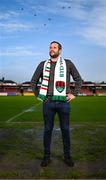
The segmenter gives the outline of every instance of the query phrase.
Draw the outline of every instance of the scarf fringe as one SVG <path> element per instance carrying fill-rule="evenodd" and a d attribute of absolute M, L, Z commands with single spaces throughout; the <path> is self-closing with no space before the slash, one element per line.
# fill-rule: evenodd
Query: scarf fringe
<path fill-rule="evenodd" d="M 66 96 L 54 96 L 53 95 L 52 100 L 57 101 L 66 101 L 66 99 L 67 101 Z"/>
<path fill-rule="evenodd" d="M 53 95 L 52 100 L 57 101 L 67 101 L 66 96 L 54 96 Z M 45 95 L 39 94 L 38 97 L 39 100 L 44 101 L 47 97 Z"/>
<path fill-rule="evenodd" d="M 46 96 L 41 94 L 39 94 L 38 96 L 38 100 L 39 99 L 44 101 L 46 98 Z"/>

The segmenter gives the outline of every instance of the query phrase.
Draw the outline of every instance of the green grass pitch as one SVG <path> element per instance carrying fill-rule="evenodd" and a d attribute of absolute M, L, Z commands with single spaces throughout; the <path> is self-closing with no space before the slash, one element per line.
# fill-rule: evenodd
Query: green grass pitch
<path fill-rule="evenodd" d="M 63 147 L 61 135 L 61 131 L 59 130 L 58 117 L 55 117 L 55 124 L 53 132 L 51 148 L 51 156 L 52 162 L 48 167 L 44 168 L 40 167 L 41 160 L 43 157 L 43 125 L 42 106 L 42 102 L 38 101 L 34 96 L 12 96 L 14 97 L 9 96 L 5 97 L 0 97 L 0 179 L 106 179 L 106 114 L 106 96 L 102 97 L 97 96 L 91 97 L 78 97 L 70 103 L 71 108 L 70 125 L 71 129 L 70 130 L 71 143 L 72 151 L 72 155 L 75 162 L 75 167 L 70 168 L 65 165 L 63 161 Z"/>
<path fill-rule="evenodd" d="M 42 113 L 42 102 L 38 101 L 35 97 L 31 96 L 30 97 L 24 96 L 26 97 L 21 96 L 17 97 L 17 96 L 12 97 L 10 96 L 6 97 L 0 97 L 0 123 L 13 122 L 43 122 Z M 106 97 L 78 97 L 70 103 L 71 107 L 71 116 L 70 118 L 71 122 L 75 123 L 86 122 L 94 123 L 98 122 L 102 123 L 105 122 L 106 118 L 106 109 L 105 111 L 106 105 Z"/>

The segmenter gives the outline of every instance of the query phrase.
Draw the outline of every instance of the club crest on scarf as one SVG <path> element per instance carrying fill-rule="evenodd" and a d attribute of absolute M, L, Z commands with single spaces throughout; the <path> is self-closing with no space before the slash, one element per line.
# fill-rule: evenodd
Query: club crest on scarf
<path fill-rule="evenodd" d="M 63 81 L 56 81 L 55 85 L 58 92 L 60 92 L 60 93 L 64 91 L 65 86 L 65 82 Z"/>

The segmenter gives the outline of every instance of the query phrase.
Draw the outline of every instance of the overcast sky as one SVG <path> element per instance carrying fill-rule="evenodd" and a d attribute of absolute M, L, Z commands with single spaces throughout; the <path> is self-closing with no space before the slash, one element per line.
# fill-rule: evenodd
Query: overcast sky
<path fill-rule="evenodd" d="M 41 61 L 49 58 L 49 46 L 50 42 L 54 40 L 58 41 L 62 44 L 63 48 L 62 54 L 63 58 L 67 58 L 71 59 L 76 66 L 80 73 L 82 77 L 85 81 L 106 81 L 106 0 L 52 0 L 54 1 L 48 0 L 0 0 L 0 79 L 5 76 L 5 79 L 10 79 L 14 81 L 19 82 L 30 81 L 31 78 L 37 66 Z"/>

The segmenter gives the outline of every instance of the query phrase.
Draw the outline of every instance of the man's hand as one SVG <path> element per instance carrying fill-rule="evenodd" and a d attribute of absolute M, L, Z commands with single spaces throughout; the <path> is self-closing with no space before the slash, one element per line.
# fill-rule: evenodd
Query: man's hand
<path fill-rule="evenodd" d="M 73 94 L 69 93 L 67 95 L 66 93 L 67 101 L 68 102 L 69 102 L 74 99 L 76 98 Z"/>

